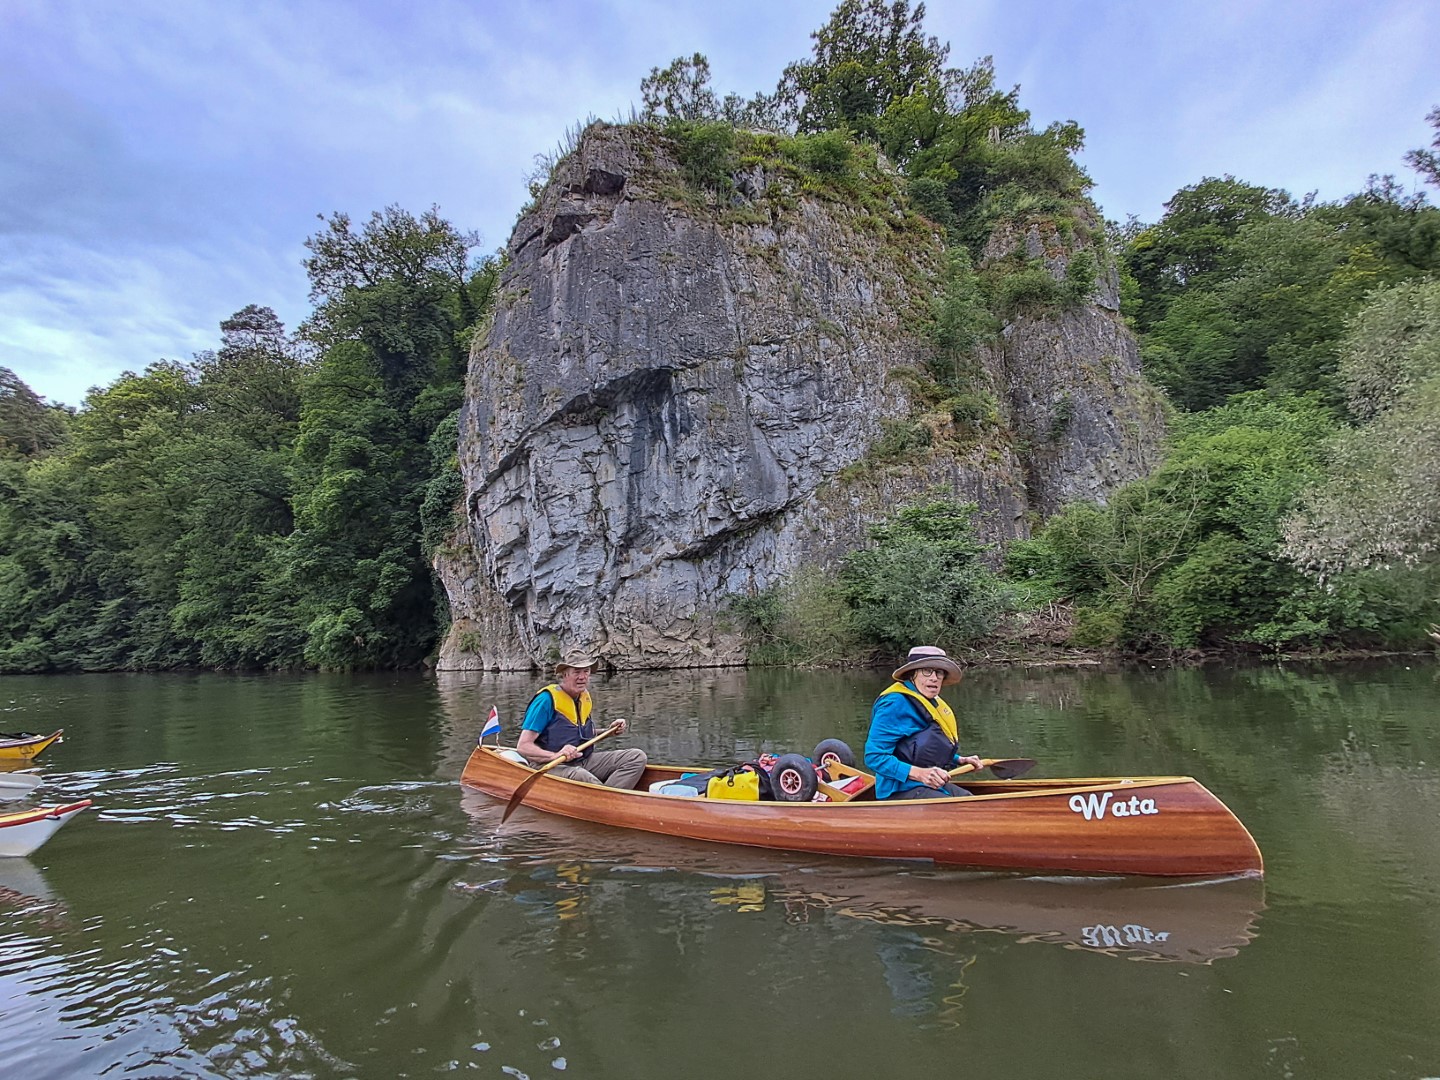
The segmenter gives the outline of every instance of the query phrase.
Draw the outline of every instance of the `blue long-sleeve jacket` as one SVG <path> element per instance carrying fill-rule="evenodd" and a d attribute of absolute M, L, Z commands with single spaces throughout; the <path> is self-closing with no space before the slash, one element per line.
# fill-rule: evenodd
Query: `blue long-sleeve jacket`
<path fill-rule="evenodd" d="M 920 782 L 909 779 L 910 765 L 896 757 L 897 746 L 904 739 L 919 732 L 933 722 L 920 703 L 905 695 L 897 692 L 881 695 L 874 704 L 864 755 L 866 767 L 876 775 L 876 798 L 882 799 L 890 798 L 906 790 L 922 786 Z M 906 680 L 904 685 L 916 691 L 914 682 Z M 957 750 L 955 761 L 960 757 Z"/>

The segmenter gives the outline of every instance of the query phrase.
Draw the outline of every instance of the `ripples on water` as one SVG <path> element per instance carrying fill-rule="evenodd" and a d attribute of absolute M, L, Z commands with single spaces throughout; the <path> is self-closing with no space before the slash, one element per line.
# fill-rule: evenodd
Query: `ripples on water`
<path fill-rule="evenodd" d="M 1394 974 L 1409 957 L 1427 977 L 1440 974 L 1416 944 L 1436 938 L 1439 782 L 1423 729 L 1388 704 L 1372 738 L 1348 738 L 1354 709 L 1340 702 L 1347 724 L 1296 712 L 1292 730 L 1311 741 L 1283 761 L 1251 717 L 1211 717 L 1231 689 L 1179 680 L 1199 704 L 1170 717 L 1162 687 L 1049 677 L 971 692 L 965 723 L 989 732 L 999 753 L 1037 748 L 1050 767 L 1196 772 L 1232 802 L 1266 849 L 1269 881 L 1183 886 L 1010 877 L 726 849 L 560 821 L 523 807 L 500 829 L 501 804 L 455 784 L 481 714 L 497 697 L 509 722 L 530 688 L 488 685 L 438 705 L 425 682 L 328 684 L 323 680 L 60 681 L 83 711 L 65 722 L 69 742 L 44 761 L 46 801 L 96 800 L 34 859 L 0 861 L 0 1075 L 18 1080 L 82 1077 L 398 1077 L 461 1071 L 521 1077 L 733 1076 L 737 1069 L 786 1076 L 886 1075 L 946 1069 L 1000 1041 L 1015 1076 L 1440 1075 L 1425 978 L 1399 993 Z M 780 683 L 768 729 L 735 686 L 717 678 L 715 692 L 630 676 L 603 689 L 614 698 L 635 689 L 626 713 L 656 717 L 638 737 L 656 759 L 708 760 L 857 733 L 805 712 L 833 682 Z"/>

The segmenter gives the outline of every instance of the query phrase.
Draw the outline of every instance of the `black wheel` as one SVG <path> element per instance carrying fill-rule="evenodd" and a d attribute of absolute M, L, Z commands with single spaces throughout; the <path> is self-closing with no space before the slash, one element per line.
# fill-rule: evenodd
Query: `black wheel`
<path fill-rule="evenodd" d="M 816 746 L 811 759 L 817 767 L 823 767 L 831 761 L 837 761 L 845 766 L 854 767 L 857 759 L 848 744 L 838 739 L 825 739 Z"/>
<path fill-rule="evenodd" d="M 817 778 L 815 770 L 809 760 L 799 754 L 788 754 L 781 756 L 770 771 L 770 780 L 774 799 L 778 801 L 807 802 L 812 800 L 817 789 Z"/>

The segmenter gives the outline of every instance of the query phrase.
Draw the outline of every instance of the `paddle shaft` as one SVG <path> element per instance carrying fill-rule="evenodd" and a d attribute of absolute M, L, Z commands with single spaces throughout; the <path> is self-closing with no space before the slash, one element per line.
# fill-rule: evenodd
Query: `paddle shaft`
<path fill-rule="evenodd" d="M 523 800 L 525 795 L 537 780 L 552 768 L 567 763 L 567 759 L 562 756 L 558 756 L 540 767 L 520 784 L 512 794 L 501 819 L 501 825 L 505 822 L 514 810 Z M 619 732 L 618 721 L 590 739 L 577 745 L 577 749 L 582 751 L 596 743 Z"/>
<path fill-rule="evenodd" d="M 1013 758 L 1009 759 L 983 759 L 980 768 L 988 768 L 1000 779 L 1011 779 L 1024 774 L 1036 765 L 1036 760 L 1024 758 Z M 977 767 L 971 764 L 965 764 L 949 771 L 949 775 L 952 779 L 970 772 L 977 771 Z"/>

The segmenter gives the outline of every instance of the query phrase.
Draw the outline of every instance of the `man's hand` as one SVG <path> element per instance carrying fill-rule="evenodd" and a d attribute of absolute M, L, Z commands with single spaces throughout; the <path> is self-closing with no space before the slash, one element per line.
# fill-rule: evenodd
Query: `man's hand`
<path fill-rule="evenodd" d="M 615 729 L 616 734 L 624 734 L 628 727 L 628 720 L 624 718 L 618 718 L 611 722 L 611 727 Z"/>

